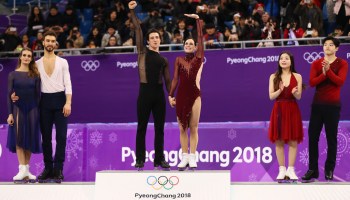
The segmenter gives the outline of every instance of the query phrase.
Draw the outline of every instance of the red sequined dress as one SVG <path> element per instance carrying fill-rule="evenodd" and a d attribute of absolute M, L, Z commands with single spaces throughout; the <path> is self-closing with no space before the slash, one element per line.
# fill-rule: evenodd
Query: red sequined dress
<path fill-rule="evenodd" d="M 200 95 L 199 83 L 203 64 L 204 54 L 203 42 L 202 27 L 202 22 L 198 19 L 196 20 L 197 28 L 197 37 L 198 35 L 197 44 L 198 42 L 196 54 L 192 53 L 187 54 L 183 57 L 177 57 L 175 63 L 174 77 L 173 79 L 169 96 L 173 97 L 178 84 L 178 90 L 176 96 L 176 110 L 177 116 L 181 124 L 184 129 L 189 127 L 189 121 L 193 105 L 195 101 Z"/>
<path fill-rule="evenodd" d="M 289 141 L 297 141 L 299 144 L 303 139 L 303 127 L 302 123 L 301 114 L 297 103 L 295 98 L 292 93 L 292 89 L 297 86 L 297 81 L 294 75 L 292 73 L 289 86 L 284 88 L 281 94 L 277 97 L 272 110 L 270 119 L 269 132 L 269 137 L 270 141 L 274 143 L 277 140 L 281 140 L 286 143 Z"/>

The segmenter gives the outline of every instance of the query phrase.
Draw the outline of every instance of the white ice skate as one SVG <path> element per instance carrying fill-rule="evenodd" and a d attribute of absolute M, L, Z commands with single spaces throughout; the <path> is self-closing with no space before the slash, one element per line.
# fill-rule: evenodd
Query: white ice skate
<path fill-rule="evenodd" d="M 15 183 L 26 183 L 28 182 L 28 178 L 26 167 L 25 165 L 19 165 L 19 171 L 17 175 L 13 177 L 14 184 Z"/>
<path fill-rule="evenodd" d="M 37 177 L 31 173 L 29 169 L 30 167 L 28 164 L 24 166 L 26 166 L 26 175 L 28 176 L 29 182 L 34 183 L 36 182 Z"/>
<path fill-rule="evenodd" d="M 196 154 L 190 154 L 189 157 L 189 169 L 195 170 L 193 169 L 197 168 Z"/>
<path fill-rule="evenodd" d="M 286 167 L 284 166 L 280 166 L 279 169 L 279 171 L 278 175 L 276 179 L 278 183 L 283 183 L 285 179 L 286 173 Z"/>
<path fill-rule="evenodd" d="M 180 163 L 178 165 L 178 167 L 177 165 L 179 171 L 183 171 L 186 170 L 187 166 L 188 168 L 189 162 L 189 157 L 188 153 L 183 153 L 182 155 L 182 159 Z"/>
<path fill-rule="evenodd" d="M 287 180 L 289 180 L 289 182 L 294 183 L 296 183 L 298 180 L 298 178 L 296 174 L 295 173 L 295 168 L 293 167 L 288 167 L 286 174 Z"/>

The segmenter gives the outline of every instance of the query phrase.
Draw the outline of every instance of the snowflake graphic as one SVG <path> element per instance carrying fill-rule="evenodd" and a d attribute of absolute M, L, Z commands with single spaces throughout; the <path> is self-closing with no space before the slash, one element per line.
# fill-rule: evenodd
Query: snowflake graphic
<path fill-rule="evenodd" d="M 95 131 L 90 133 L 90 144 L 93 144 L 96 148 L 101 144 L 103 143 L 102 137 L 102 133 L 101 133 L 96 130 Z"/>
<path fill-rule="evenodd" d="M 113 132 L 109 134 L 109 140 L 111 143 L 115 143 L 118 139 L 118 135 L 115 133 Z"/>
<path fill-rule="evenodd" d="M 237 137 L 237 133 L 236 130 L 232 129 L 231 128 L 228 132 L 228 138 L 232 140 L 233 140 Z"/>
<path fill-rule="evenodd" d="M 336 162 L 338 166 L 340 163 L 341 158 L 346 154 L 350 154 L 350 132 L 343 128 L 339 126 L 338 128 L 337 145 L 337 155 Z M 321 153 L 321 155 L 323 155 L 327 154 L 328 147 L 327 144 Z M 326 140 L 326 134 L 324 130 L 322 130 L 322 133 L 321 133 L 325 140 Z"/>
<path fill-rule="evenodd" d="M 346 172 L 346 180 L 349 181 L 350 181 L 350 170 L 347 174 Z"/>
<path fill-rule="evenodd" d="M 309 162 L 309 155 L 308 148 L 305 148 L 304 150 L 300 152 L 299 162 L 305 165 L 306 166 L 308 166 Z"/>
<path fill-rule="evenodd" d="M 45 167 L 44 166 L 44 162 L 43 161 L 35 163 L 36 173 L 38 175 L 43 171 Z"/>
<path fill-rule="evenodd" d="M 249 182 L 256 182 L 257 180 L 257 175 L 255 173 L 251 173 L 253 174 L 250 174 L 248 178 L 249 180 Z"/>
<path fill-rule="evenodd" d="M 83 150 L 82 146 L 83 142 L 82 135 L 83 135 L 82 131 L 79 131 L 75 129 L 71 130 L 67 130 L 70 131 L 70 134 L 68 134 L 67 141 L 66 151 L 67 157 L 68 162 L 70 162 L 73 155 L 76 159 L 78 158 L 78 154 L 77 151 L 81 151 Z"/>
<path fill-rule="evenodd" d="M 94 170 L 98 165 L 98 159 L 94 156 L 93 156 L 89 158 L 89 167 L 93 168 Z"/>

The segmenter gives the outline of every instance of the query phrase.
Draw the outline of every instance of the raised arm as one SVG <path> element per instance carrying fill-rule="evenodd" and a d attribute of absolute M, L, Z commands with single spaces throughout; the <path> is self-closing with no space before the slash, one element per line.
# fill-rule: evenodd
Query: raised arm
<path fill-rule="evenodd" d="M 144 52 L 143 35 L 139 20 L 136 15 L 134 10 L 137 5 L 136 1 L 130 1 L 128 5 L 130 10 L 131 16 L 131 24 L 132 22 L 135 28 L 136 36 L 136 44 L 138 53 L 142 53 Z"/>
<path fill-rule="evenodd" d="M 185 16 L 196 19 L 197 29 L 197 48 L 196 55 L 197 57 L 202 59 L 203 62 L 204 54 L 203 37 L 203 32 L 202 30 L 203 24 L 202 20 L 200 20 L 198 15 L 196 14 L 185 14 Z"/>

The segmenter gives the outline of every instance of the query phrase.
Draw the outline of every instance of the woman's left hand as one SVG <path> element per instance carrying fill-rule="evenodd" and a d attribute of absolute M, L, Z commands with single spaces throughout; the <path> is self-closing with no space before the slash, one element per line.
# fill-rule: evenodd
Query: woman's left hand
<path fill-rule="evenodd" d="M 196 14 L 184 14 L 185 16 L 196 19 L 199 19 L 199 16 Z"/>

